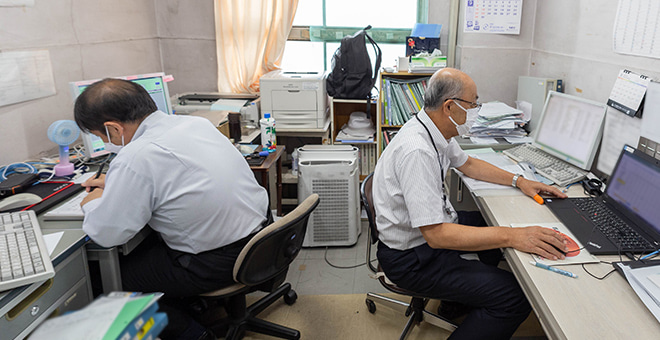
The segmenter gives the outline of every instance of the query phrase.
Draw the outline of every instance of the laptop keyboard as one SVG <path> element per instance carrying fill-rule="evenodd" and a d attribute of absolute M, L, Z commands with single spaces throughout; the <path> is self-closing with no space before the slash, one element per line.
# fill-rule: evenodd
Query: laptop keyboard
<path fill-rule="evenodd" d="M 527 162 L 533 165 L 537 173 L 551 180 L 559 186 L 564 186 L 581 180 L 585 178 L 587 172 L 572 165 L 547 154 L 541 150 L 529 144 L 523 144 L 503 151 L 504 154 L 519 162 Z"/>
<path fill-rule="evenodd" d="M 6 290 L 44 280 L 54 276 L 54 270 L 34 211 L 22 211 L 11 213 L 0 213 L 0 291 Z"/>
<path fill-rule="evenodd" d="M 588 216 L 600 231 L 612 242 L 619 247 L 621 251 L 646 251 L 655 249 L 655 247 L 615 214 L 601 202 L 590 198 L 574 198 L 572 200 L 578 208 Z"/>

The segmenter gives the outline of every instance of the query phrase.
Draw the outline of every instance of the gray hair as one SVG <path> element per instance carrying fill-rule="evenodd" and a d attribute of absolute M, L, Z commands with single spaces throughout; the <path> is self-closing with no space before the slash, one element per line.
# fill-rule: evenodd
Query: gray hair
<path fill-rule="evenodd" d="M 458 77 L 447 75 L 437 76 L 431 77 L 424 94 L 424 108 L 427 110 L 438 110 L 447 99 L 459 97 L 463 91 L 464 84 L 462 80 Z"/>

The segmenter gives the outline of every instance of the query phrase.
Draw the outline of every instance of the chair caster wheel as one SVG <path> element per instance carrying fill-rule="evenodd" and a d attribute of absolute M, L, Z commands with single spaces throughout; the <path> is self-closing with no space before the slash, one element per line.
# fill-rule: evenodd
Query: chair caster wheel
<path fill-rule="evenodd" d="M 367 306 L 369 312 L 373 314 L 376 312 L 376 306 L 374 301 L 370 299 L 366 299 L 365 302 Z"/>
<path fill-rule="evenodd" d="M 284 301 L 287 305 L 291 305 L 295 303 L 297 299 L 297 293 L 293 290 L 289 290 L 283 297 Z"/>

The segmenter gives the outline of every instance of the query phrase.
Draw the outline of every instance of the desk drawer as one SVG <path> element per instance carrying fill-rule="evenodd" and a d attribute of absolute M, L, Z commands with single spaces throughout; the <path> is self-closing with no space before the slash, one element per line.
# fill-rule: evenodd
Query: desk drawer
<path fill-rule="evenodd" d="M 86 259 L 83 252 L 85 248 L 80 248 L 55 267 L 56 275 L 0 318 L 0 328 L 2 332 L 2 339 L 24 338 L 30 332 L 57 307 L 62 306 L 62 311 L 81 307 L 90 301 L 91 294 L 87 280 Z"/>

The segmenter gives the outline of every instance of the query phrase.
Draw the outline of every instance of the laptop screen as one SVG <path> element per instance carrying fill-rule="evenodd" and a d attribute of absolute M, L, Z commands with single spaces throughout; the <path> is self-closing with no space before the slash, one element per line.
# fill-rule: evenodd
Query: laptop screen
<path fill-rule="evenodd" d="M 584 170 L 590 170 L 594 158 L 600 141 L 606 110 L 605 104 L 562 93 L 549 91 L 534 141 L 533 145 L 554 156 Z"/>
<path fill-rule="evenodd" d="M 615 169 L 609 181 L 606 191 L 607 196 L 636 214 L 655 229 L 660 232 L 660 209 L 658 209 L 657 197 L 660 193 L 660 169 L 659 162 L 648 159 L 642 155 L 639 155 L 631 146 L 625 146 Z"/>

